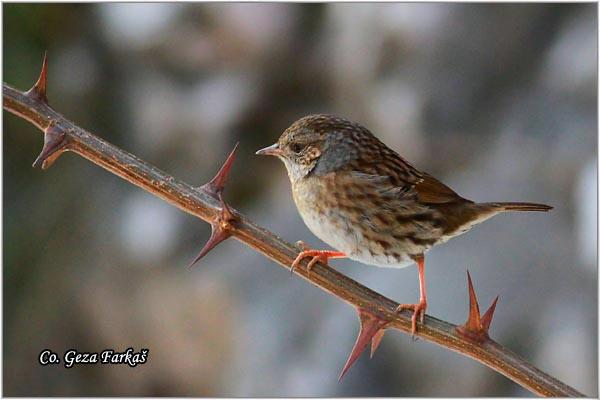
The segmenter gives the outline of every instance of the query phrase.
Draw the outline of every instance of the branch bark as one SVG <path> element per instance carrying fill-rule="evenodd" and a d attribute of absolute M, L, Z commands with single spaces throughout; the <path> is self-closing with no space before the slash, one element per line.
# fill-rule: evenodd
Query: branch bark
<path fill-rule="evenodd" d="M 37 159 L 36 163 L 43 162 L 43 167 L 47 167 L 64 151 L 72 151 L 133 184 L 157 196 L 184 211 L 216 226 L 222 217 L 224 204 L 206 186 L 199 188 L 178 180 L 135 156 L 82 129 L 51 108 L 45 99 L 45 76 L 42 83 L 38 82 L 29 92 L 21 92 L 3 83 L 3 105 L 4 109 L 28 121 L 47 134 L 45 138 L 52 150 L 46 155 L 47 159 Z M 426 340 L 474 359 L 505 376 L 534 393 L 542 396 L 583 397 L 583 394 L 538 369 L 507 349 L 490 339 L 482 341 L 471 340 L 458 332 L 455 325 L 426 315 L 424 325 L 419 325 L 418 336 Z M 365 313 L 380 321 L 385 321 L 385 329 L 393 328 L 411 334 L 410 311 L 395 313 L 397 303 L 362 285 L 324 264 L 318 262 L 308 274 L 305 263 L 296 269 L 296 273 L 312 284 L 355 307 L 360 313 L 362 322 Z M 232 215 L 226 229 L 229 234 L 288 270 L 301 249 L 284 241 L 272 233 L 249 220 L 236 210 L 228 209 Z M 381 338 L 382 331 L 373 342 L 373 352 Z"/>

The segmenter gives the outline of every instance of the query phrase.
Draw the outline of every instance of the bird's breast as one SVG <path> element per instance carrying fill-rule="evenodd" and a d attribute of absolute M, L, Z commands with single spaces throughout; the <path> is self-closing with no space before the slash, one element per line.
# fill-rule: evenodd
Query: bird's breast
<path fill-rule="evenodd" d="M 380 230 L 373 226 L 373 222 L 364 217 L 369 215 L 368 209 L 375 206 L 370 204 L 360 204 L 348 189 L 332 176 L 306 178 L 293 184 L 293 196 L 299 212 L 307 227 L 320 239 L 337 250 L 343 252 L 352 259 L 371 265 L 386 267 L 403 267 L 412 264 L 411 254 L 418 254 L 424 249 L 420 248 L 410 248 L 410 241 L 403 244 L 389 235 L 389 230 Z"/>
<path fill-rule="evenodd" d="M 356 245 L 356 241 L 352 221 L 344 210 L 340 208 L 334 194 L 329 191 L 327 182 L 322 178 L 306 178 L 296 182 L 293 186 L 293 196 L 298 210 L 303 220 L 312 233 L 320 239 L 334 248 L 347 254 L 351 253 Z"/>

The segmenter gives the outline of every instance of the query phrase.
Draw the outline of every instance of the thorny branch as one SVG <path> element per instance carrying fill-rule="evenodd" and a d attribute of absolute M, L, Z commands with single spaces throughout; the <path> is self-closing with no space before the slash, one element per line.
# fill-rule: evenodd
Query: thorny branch
<path fill-rule="evenodd" d="M 10 112 L 30 122 L 44 132 L 44 147 L 34 164 L 46 170 L 64 151 L 72 151 L 113 173 L 174 205 L 180 209 L 210 223 L 213 229 L 211 237 L 194 262 L 198 260 L 223 240 L 233 237 L 256 250 L 288 270 L 301 249 L 284 241 L 272 233 L 254 223 L 235 210 L 227 206 L 222 197 L 222 192 L 234 158 L 235 149 L 215 178 L 202 187 L 195 187 L 180 181 L 131 154 L 78 127 L 49 106 L 46 95 L 47 62 L 45 57 L 41 74 L 35 85 L 28 92 L 21 92 L 3 83 L 3 107 Z M 468 276 L 470 308 L 468 320 L 463 326 L 457 326 L 427 315 L 424 323 L 418 325 L 418 337 L 472 358 L 498 372 L 534 393 L 545 396 L 584 397 L 581 393 L 536 368 L 507 349 L 490 339 L 487 333 L 498 298 L 481 318 L 470 276 Z M 385 329 L 393 328 L 411 334 L 410 311 L 395 313 L 397 303 L 371 290 L 324 264 L 318 262 L 309 274 L 304 262 L 296 270 L 297 274 L 314 285 L 355 307 L 361 323 L 359 335 L 340 377 L 344 375 L 371 341 L 371 356 L 381 341 Z"/>

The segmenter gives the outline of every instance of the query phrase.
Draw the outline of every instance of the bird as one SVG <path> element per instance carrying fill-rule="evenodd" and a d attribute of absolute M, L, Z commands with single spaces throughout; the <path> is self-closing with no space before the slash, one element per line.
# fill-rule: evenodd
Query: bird
<path fill-rule="evenodd" d="M 414 304 L 400 304 L 395 311 L 412 310 L 411 327 L 413 338 L 417 331 L 417 318 L 423 325 L 427 304 L 425 277 L 425 253 L 433 247 L 466 232 L 476 225 L 498 214 L 513 211 L 550 211 L 553 207 L 543 204 L 523 202 L 475 202 L 463 197 L 431 175 L 415 167 L 381 141 L 370 131 L 360 124 L 343 118 L 325 114 L 307 115 L 296 121 L 283 132 L 275 144 L 259 150 L 255 154 L 274 156 L 284 162 L 291 185 L 293 198 L 300 215 L 310 231 L 335 250 L 313 250 L 299 242 L 303 249 L 291 265 L 292 272 L 303 259 L 312 257 L 307 267 L 309 272 L 317 261 L 325 263 L 334 258 L 348 258 L 369 265 L 382 267 L 403 268 L 416 263 L 419 277 L 419 302 Z"/>

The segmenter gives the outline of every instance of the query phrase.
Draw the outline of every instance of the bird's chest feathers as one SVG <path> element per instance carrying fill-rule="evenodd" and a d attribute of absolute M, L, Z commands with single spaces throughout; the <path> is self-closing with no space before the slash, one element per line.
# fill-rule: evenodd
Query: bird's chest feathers
<path fill-rule="evenodd" d="M 412 261 L 407 257 L 388 253 L 378 244 L 373 232 L 366 233 L 363 224 L 360 223 L 361 211 L 350 194 L 332 175 L 321 176 L 317 179 L 308 177 L 293 184 L 293 195 L 298 209 L 305 223 L 312 233 L 335 249 L 344 253 L 350 258 L 371 265 L 391 267 L 401 267 Z"/>
<path fill-rule="evenodd" d="M 353 227 L 345 212 L 341 209 L 338 200 L 332 191 L 333 177 L 321 177 L 317 178 L 309 177 L 300 180 L 294 183 L 292 187 L 293 197 L 302 218 L 309 229 L 319 238 L 333 247 L 346 253 L 350 253 L 355 246 L 356 240 Z"/>

